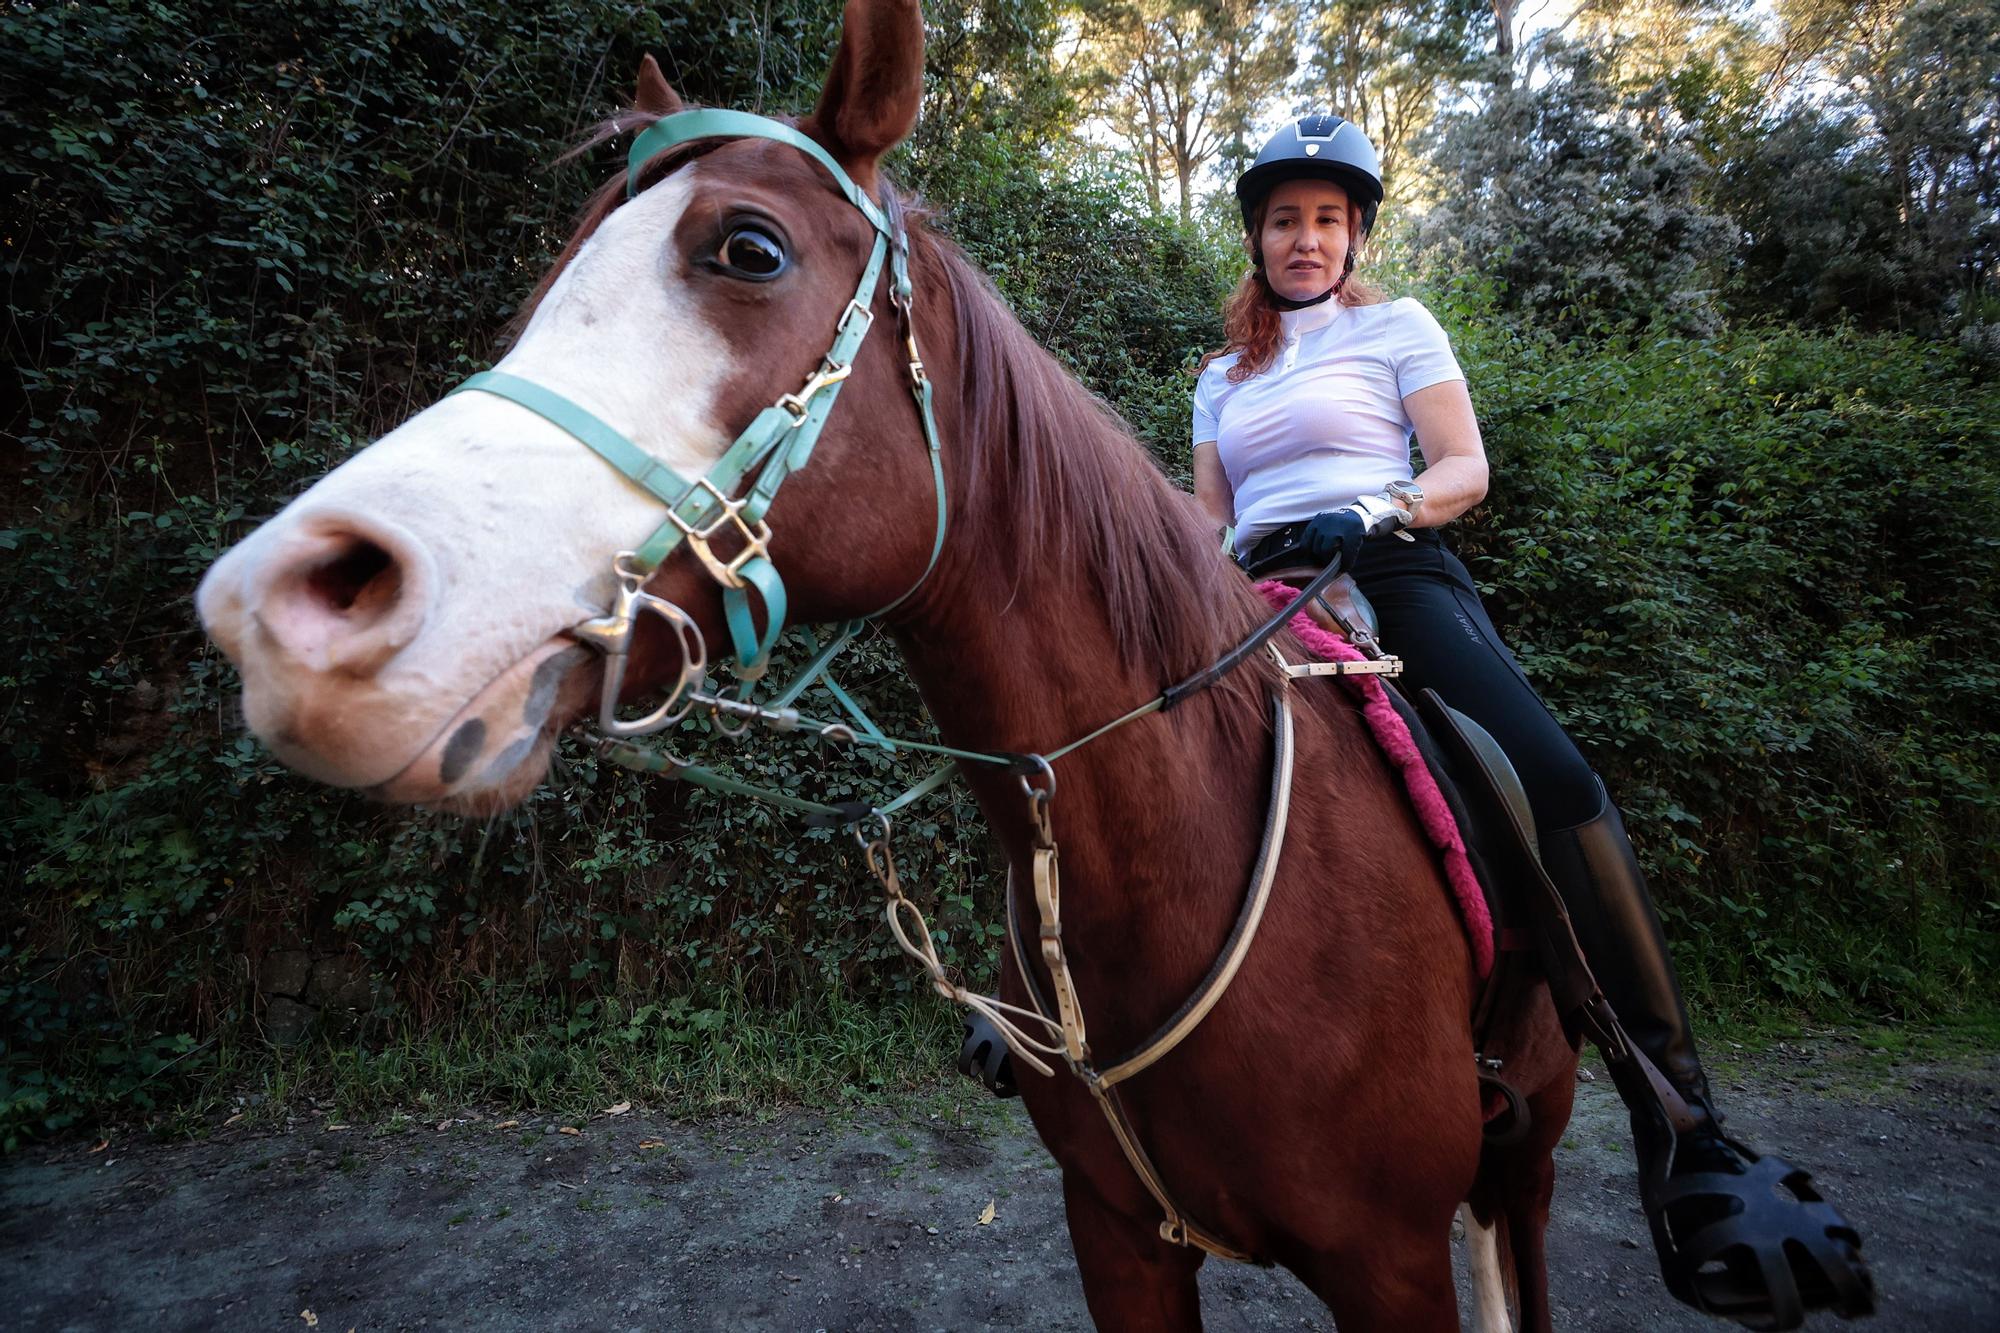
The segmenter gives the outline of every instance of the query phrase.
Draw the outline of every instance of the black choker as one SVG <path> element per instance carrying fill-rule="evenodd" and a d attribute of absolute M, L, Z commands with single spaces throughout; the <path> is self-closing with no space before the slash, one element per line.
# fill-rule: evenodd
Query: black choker
<path fill-rule="evenodd" d="M 1280 295 L 1266 283 L 1271 303 L 1281 311 L 1293 311 L 1320 305 L 1332 299 L 1338 289 L 1338 284 L 1316 297 L 1301 301 L 1291 300 Z"/>

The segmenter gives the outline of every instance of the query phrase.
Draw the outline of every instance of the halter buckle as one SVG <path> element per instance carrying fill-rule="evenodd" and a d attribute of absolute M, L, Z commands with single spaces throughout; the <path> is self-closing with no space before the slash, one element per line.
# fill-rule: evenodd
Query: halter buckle
<path fill-rule="evenodd" d="M 705 490 L 721 511 L 714 519 L 698 527 L 680 518 L 677 512 L 669 510 L 670 520 L 681 530 L 690 548 L 716 580 L 728 588 L 741 589 L 747 585 L 740 572 L 752 559 L 768 558 L 768 544 L 773 534 L 767 523 L 759 520 L 752 524 L 743 519 L 740 512 L 747 502 L 726 496 L 706 476 L 697 480 L 687 494 L 691 496 L 698 490 Z M 725 562 L 714 554 L 709 542 L 718 534 L 732 526 L 743 542 L 743 548 Z"/>
<path fill-rule="evenodd" d="M 871 309 L 863 305 L 859 299 L 851 298 L 836 325 L 837 333 L 845 333 L 857 318 L 861 323 L 864 338 L 868 329 L 872 327 L 874 316 Z"/>

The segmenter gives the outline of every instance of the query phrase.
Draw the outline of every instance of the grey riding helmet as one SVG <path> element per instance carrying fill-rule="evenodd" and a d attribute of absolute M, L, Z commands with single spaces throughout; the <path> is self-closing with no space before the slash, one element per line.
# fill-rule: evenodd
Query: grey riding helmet
<path fill-rule="evenodd" d="M 1384 194 L 1377 151 L 1357 125 L 1327 113 L 1312 113 L 1288 124 L 1272 137 L 1234 186 L 1248 231 L 1253 210 L 1273 188 L 1284 181 L 1305 178 L 1326 179 L 1342 186 L 1362 209 L 1362 234 L 1370 233 Z"/>

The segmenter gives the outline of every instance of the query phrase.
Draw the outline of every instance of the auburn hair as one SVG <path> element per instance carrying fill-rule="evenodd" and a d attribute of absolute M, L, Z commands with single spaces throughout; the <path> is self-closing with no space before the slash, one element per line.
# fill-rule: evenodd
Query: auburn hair
<path fill-rule="evenodd" d="M 1267 278 L 1259 239 L 1269 195 L 1252 209 L 1245 237 L 1254 264 L 1223 304 L 1225 346 L 1204 356 L 1198 371 L 1220 357 L 1236 352 L 1238 361 L 1226 372 L 1230 382 L 1239 383 L 1267 369 L 1275 358 L 1282 334 L 1281 312 Z M 1332 299 L 1345 307 L 1378 304 L 1386 299 L 1381 291 L 1355 275 L 1355 260 L 1362 243 L 1353 236 L 1354 221 L 1359 212 L 1349 204 L 1349 252 Z"/>

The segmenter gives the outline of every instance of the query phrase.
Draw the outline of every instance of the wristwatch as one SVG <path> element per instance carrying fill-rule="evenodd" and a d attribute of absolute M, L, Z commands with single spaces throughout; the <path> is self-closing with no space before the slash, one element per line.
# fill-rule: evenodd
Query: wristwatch
<path fill-rule="evenodd" d="M 1419 520 L 1425 499 L 1423 489 L 1413 480 L 1399 479 L 1386 484 L 1383 494 L 1402 505 L 1408 512 L 1408 526 L 1414 526 Z"/>

